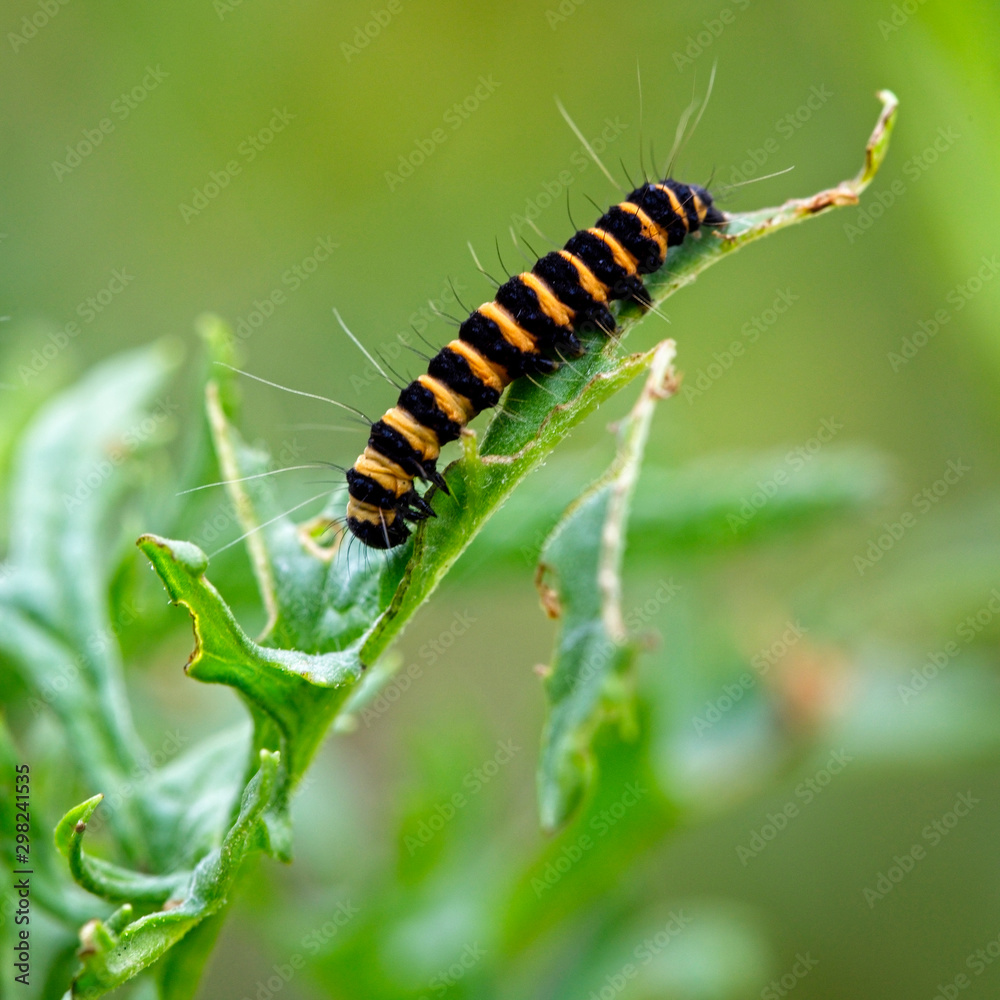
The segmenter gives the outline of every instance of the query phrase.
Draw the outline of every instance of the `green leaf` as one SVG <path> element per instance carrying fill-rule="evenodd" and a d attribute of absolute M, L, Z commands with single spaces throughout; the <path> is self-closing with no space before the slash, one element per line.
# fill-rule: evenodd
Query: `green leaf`
<path fill-rule="evenodd" d="M 261 751 L 260 768 L 245 789 L 239 814 L 221 846 L 201 860 L 192 873 L 175 906 L 134 919 L 131 906 L 123 907 L 105 921 L 93 920 L 81 930 L 81 970 L 74 979 L 72 996 L 98 997 L 123 984 L 159 958 L 201 922 L 219 911 L 225 904 L 243 858 L 256 844 L 262 814 L 272 799 L 276 788 L 279 766 L 279 755 Z M 96 805 L 92 801 L 77 808 L 85 812 Z"/>
<path fill-rule="evenodd" d="M 646 463 L 632 503 L 629 536 L 642 542 L 629 551 L 630 566 L 661 565 L 664 557 L 710 557 L 725 549 L 759 542 L 794 529 L 827 524 L 833 515 L 845 516 L 866 511 L 885 496 L 891 479 L 885 458 L 869 450 L 853 447 L 818 453 L 799 469 L 790 469 L 786 452 L 740 454 L 716 453 L 671 469 Z M 547 463 L 547 493 L 522 489 L 511 498 L 499 523 L 477 541 L 477 558 L 457 569 L 465 576 L 496 573 L 499 568 L 523 568 L 536 563 L 541 545 L 558 518 L 558 512 L 569 503 L 589 476 L 576 456 L 565 460 L 557 457 Z M 779 488 L 761 502 L 760 484 L 774 481 L 779 472 L 785 477 Z"/>
<path fill-rule="evenodd" d="M 148 776 L 150 807 L 146 832 L 152 848 L 151 854 L 158 860 L 157 870 L 167 872 L 190 867 L 208 851 L 217 846 L 229 826 L 255 759 L 250 759 L 250 771 L 247 763 L 252 740 L 251 725 L 241 723 L 196 744 L 188 751 L 173 758 L 161 768 L 151 771 Z M 175 732 L 168 735 L 164 748 L 182 738 L 182 734 Z"/>
<path fill-rule="evenodd" d="M 275 802 L 267 817 L 272 850 L 282 858 L 291 855 L 287 824 L 287 808 L 292 789 L 304 772 L 341 704 L 360 677 L 361 669 L 355 648 L 319 654 L 271 648 L 256 643 L 245 634 L 218 592 L 204 576 L 208 561 L 203 552 L 192 544 L 143 535 L 137 542 L 161 576 L 173 601 L 186 607 L 194 623 L 195 648 L 185 668 L 191 677 L 205 682 L 225 684 L 239 691 L 251 711 L 255 724 L 254 753 L 266 748 L 281 750 L 283 762 Z"/>
<path fill-rule="evenodd" d="M 159 990 L 157 1000 L 189 1000 L 196 995 L 201 975 L 215 945 L 224 920 L 225 910 L 221 909 L 203 920 L 172 947 L 154 969 Z"/>
<path fill-rule="evenodd" d="M 265 475 L 272 466 L 267 454 L 246 445 L 230 421 L 221 399 L 232 392 L 225 379 L 206 386 L 206 405 L 221 470 L 244 532 L 251 563 L 268 617 L 261 641 L 266 645 L 317 653 L 342 650 L 362 636 L 389 600 L 402 575 L 406 557 L 397 552 L 379 560 L 373 569 L 361 560 L 352 563 L 342 556 L 336 544 L 323 544 L 333 515 L 320 515 L 303 525 L 296 524 L 276 495 L 272 481 Z"/>
<path fill-rule="evenodd" d="M 88 821 L 104 797 L 99 794 L 71 809 L 60 821 L 55 830 L 55 843 L 61 854 L 68 860 L 73 878 L 84 888 L 90 892 L 112 902 L 137 902 L 162 904 L 190 880 L 190 872 L 181 872 L 165 876 L 156 876 L 130 871 L 105 861 L 84 856 L 82 842 Z"/>
<path fill-rule="evenodd" d="M 584 357 L 548 377 L 543 391 L 523 379 L 513 385 L 486 430 L 480 450 L 472 433 L 463 435 L 464 457 L 445 470 L 452 495 L 435 495 L 436 518 L 422 524 L 409 545 L 365 564 L 345 558 L 335 572 L 329 568 L 336 551 L 322 552 L 309 542 L 315 523 L 302 532 L 286 515 L 272 513 L 275 504 L 265 478 L 230 483 L 230 491 L 248 536 L 251 560 L 270 621 L 263 640 L 301 641 L 306 649 L 346 649 L 344 619 L 318 629 L 317 622 L 332 607 L 336 615 L 343 614 L 344 604 L 329 603 L 328 585 L 339 600 L 362 600 L 368 612 L 395 588 L 392 599 L 363 636 L 360 648 L 361 664 L 373 664 L 385 651 L 485 523 L 520 483 L 582 419 L 647 368 L 654 352 L 618 357 L 618 342 L 594 336 Z M 673 249 L 666 266 L 647 282 L 651 298 L 658 305 L 706 268 L 747 243 L 838 206 L 856 203 L 883 159 L 898 104 L 893 94 L 883 91 L 883 110 L 866 150 L 866 163 L 856 178 L 806 199 L 794 199 L 777 208 L 730 216 L 723 234 L 709 233 Z M 209 412 L 223 473 L 229 481 L 260 474 L 267 457 L 248 451 L 228 424 L 227 410 L 218 400 L 232 395 L 209 384 Z M 622 306 L 617 313 L 622 336 L 645 314 L 635 306 Z M 224 353 L 227 341 L 215 331 L 209 339 Z M 363 627 L 348 615 L 351 637 Z M 222 674 L 212 678 L 228 684 L 236 675 Z M 235 655 L 239 641 L 229 649 Z"/>
<path fill-rule="evenodd" d="M 616 359 L 602 350 L 583 357 L 580 367 L 566 366 L 546 380 L 558 400 L 566 397 L 566 402 L 542 407 L 544 401 L 533 397 L 536 408 L 508 397 L 508 404 L 494 419 L 486 433 L 482 451 L 477 451 L 475 435 L 467 432 L 463 437 L 465 457 L 450 467 L 447 475 L 451 496 L 435 493 L 434 502 L 437 518 L 424 523 L 418 531 L 406 573 L 388 609 L 374 627 L 361 650 L 362 661 L 369 664 L 382 654 L 482 527 L 520 483 L 581 420 L 647 368 L 654 351 Z M 579 383 L 584 361 L 593 375 Z M 537 436 L 525 438 L 525 427 L 536 426 Z M 515 408 L 524 412 L 514 419 Z M 511 393 L 519 391 L 516 382 Z"/>
<path fill-rule="evenodd" d="M 590 735 L 609 711 L 628 721 L 630 701 L 630 666 L 636 650 L 621 621 L 619 578 L 629 504 L 655 398 L 662 392 L 673 348 L 669 343 L 647 353 L 620 356 L 618 342 L 594 336 L 579 361 L 563 366 L 538 388 L 525 379 L 514 384 L 483 434 L 480 448 L 473 432 L 462 435 L 463 456 L 445 471 L 451 494 L 434 496 L 437 517 L 422 524 L 408 545 L 387 554 L 352 551 L 326 539 L 325 530 L 342 512 L 342 502 L 330 502 L 323 513 L 301 526 L 281 507 L 269 477 L 269 457 L 245 444 L 231 425 L 236 393 L 230 376 L 207 385 L 207 409 L 218 460 L 246 536 L 252 569 L 269 619 L 261 637 L 252 641 L 206 576 L 208 557 L 196 546 L 147 534 L 138 541 L 176 603 L 186 606 L 194 622 L 195 646 L 186 670 L 194 679 L 233 686 L 247 704 L 254 726 L 252 748 L 264 763 L 248 787 L 240 814 L 222 849 L 199 863 L 192 877 L 193 888 L 180 908 L 135 919 L 122 910 L 114 923 L 90 925 L 80 988 L 108 989 L 134 975 L 221 906 L 239 856 L 254 845 L 286 858 L 290 850 L 288 797 L 366 666 L 377 662 L 490 517 L 569 432 L 604 401 L 652 366 L 653 374 L 625 430 L 622 453 L 608 474 L 575 506 L 546 549 L 545 557 L 558 575 L 564 622 L 549 690 L 553 703 L 540 782 L 544 823 L 551 828 L 564 821 L 587 789 Z M 729 217 L 724 232 L 707 232 L 672 251 L 666 266 L 646 286 L 657 305 L 718 260 L 754 240 L 838 206 L 855 204 L 883 158 L 897 102 L 884 92 L 882 115 L 866 151 L 866 164 L 858 177 L 827 191 L 771 209 Z M 201 321 L 204 335 L 216 354 L 231 357 L 232 341 L 211 318 Z M 639 309 L 624 305 L 616 312 L 623 337 L 643 316 Z M 596 671 L 589 671 L 587 656 L 603 648 L 609 652 Z M 197 968 L 205 951 L 197 944 L 188 957 Z M 112 878 L 109 870 L 89 867 L 89 877 Z M 76 863 L 81 872 L 86 862 L 81 852 Z"/>
<path fill-rule="evenodd" d="M 208 414 L 223 474 L 247 536 L 251 561 L 269 620 L 260 644 L 248 639 L 215 589 L 205 580 L 206 556 L 191 545 L 145 536 L 139 542 L 163 579 L 174 600 L 187 605 L 195 620 L 196 648 L 188 667 L 196 679 L 232 685 L 245 697 L 256 725 L 255 748 L 280 747 L 284 752 L 283 799 L 305 767 L 348 690 L 356 683 L 363 665 L 377 661 L 484 524 L 575 425 L 649 366 L 657 352 L 619 357 L 617 342 L 595 336 L 586 355 L 547 378 L 544 391 L 523 380 L 514 385 L 488 427 L 479 450 L 473 433 L 463 435 L 464 457 L 446 470 L 451 494 L 435 496 L 436 518 L 422 524 L 410 545 L 365 563 L 316 544 L 317 522 L 299 527 L 279 508 L 267 476 L 268 457 L 246 446 L 229 422 L 234 394 L 229 380 L 207 385 Z M 793 200 L 778 208 L 729 217 L 724 234 L 708 233 L 673 250 L 667 265 L 647 283 L 657 305 L 711 264 L 747 243 L 839 205 L 854 204 L 882 160 L 894 117 L 896 98 L 883 92 L 883 111 L 866 151 L 866 164 L 857 178 L 807 199 Z M 231 345 L 221 326 L 205 319 L 206 338 L 217 353 L 230 358 Z M 625 305 L 618 315 L 623 337 L 644 313 Z"/>
<path fill-rule="evenodd" d="M 93 900 L 75 886 L 69 879 L 49 840 L 50 826 L 46 824 L 43 805 L 32 800 L 29 812 L 30 841 L 28 855 L 29 865 L 32 871 L 31 891 L 33 901 L 72 928 L 93 915 Z M 26 759 L 17 753 L 4 719 L 0 715 L 0 856 L 8 871 L 26 867 L 16 854 L 17 817 L 15 813 L 15 767 Z M 12 922 L 0 918 L 0 941 L 16 927 Z"/>
<path fill-rule="evenodd" d="M 543 546 L 538 577 L 543 603 L 550 615 L 560 620 L 556 646 L 545 685 L 550 711 L 543 735 L 538 778 L 539 806 L 543 828 L 551 832 L 564 824 L 581 802 L 593 775 L 592 736 L 603 721 L 616 717 L 626 731 L 632 728 L 632 667 L 639 648 L 627 632 L 621 608 L 621 571 L 630 502 L 638 476 L 655 402 L 672 394 L 676 384 L 671 367 L 675 351 L 673 341 L 665 341 L 656 349 L 647 381 L 633 410 L 620 427 L 621 445 L 613 465 L 571 506 Z"/>
<path fill-rule="evenodd" d="M 136 486 L 134 455 L 170 429 L 174 406 L 164 387 L 179 358 L 172 345 L 161 343 L 111 359 L 42 409 L 22 441 L 15 457 L 11 510 L 10 574 L 0 579 L 0 650 L 17 665 L 30 691 L 29 705 L 37 715 L 51 707 L 65 729 L 73 755 L 91 788 L 109 792 L 123 785 L 145 755 L 133 727 L 107 604 L 108 585 L 122 552 L 122 503 L 125 492 Z M 143 796 L 139 793 L 110 814 L 123 850 L 136 859 L 141 858 Z"/>
<path fill-rule="evenodd" d="M 437 518 L 424 522 L 416 533 L 412 556 L 394 597 L 361 649 L 362 662 L 371 663 L 383 653 L 493 513 L 501 507 L 518 484 L 539 465 L 571 429 L 613 393 L 621 389 L 648 366 L 654 353 L 618 357 L 618 343 L 647 313 L 634 304 L 619 305 L 616 314 L 621 336 L 616 340 L 596 336 L 587 341 L 587 354 L 546 378 L 544 387 L 534 387 L 526 380 L 516 381 L 488 426 L 478 453 L 472 437 L 465 436 L 465 456 L 445 471 L 452 496 L 433 495 Z M 671 250 L 666 265 L 645 281 L 655 308 L 705 269 L 749 243 L 837 207 L 856 204 L 883 161 L 899 103 L 890 91 L 881 91 L 882 111 L 867 145 L 864 166 L 855 178 L 805 199 L 793 199 L 778 207 L 728 216 L 724 233 L 704 233 Z"/>
<path fill-rule="evenodd" d="M 634 1000 L 657 1000 L 680 997 L 690 1000 L 740 1000 L 752 996 L 778 994 L 776 990 L 760 989 L 760 984 L 766 982 L 769 966 L 768 938 L 761 921 L 750 911 L 731 904 L 684 899 L 673 905 L 663 903 L 637 913 L 608 940 L 601 940 L 581 961 L 570 982 L 568 995 L 583 995 L 620 977 L 623 965 L 631 970 L 625 995 Z M 658 945 L 667 937 L 666 946 Z"/>

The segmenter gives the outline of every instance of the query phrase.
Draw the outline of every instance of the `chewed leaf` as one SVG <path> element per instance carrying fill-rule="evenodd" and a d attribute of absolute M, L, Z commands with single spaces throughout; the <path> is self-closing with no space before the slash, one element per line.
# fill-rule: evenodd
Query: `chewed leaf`
<path fill-rule="evenodd" d="M 361 657 L 366 664 L 375 661 L 466 548 L 470 541 L 524 478 L 539 465 L 576 424 L 646 369 L 653 355 L 652 351 L 616 359 L 598 351 L 590 376 L 580 382 L 578 369 L 568 365 L 546 381 L 561 386 L 557 399 L 567 398 L 553 406 L 551 397 L 544 412 L 538 412 L 537 435 L 526 441 L 520 436 L 518 448 L 502 453 L 484 451 L 494 443 L 491 433 L 500 413 L 487 431 L 482 452 L 477 453 L 473 434 L 464 435 L 465 457 L 448 468 L 449 496 L 436 493 L 434 502 L 437 518 L 427 521 L 417 533 L 413 556 L 392 602 L 362 647 Z M 513 384 L 512 393 L 518 392 L 519 383 Z"/>
<path fill-rule="evenodd" d="M 550 830 L 565 822 L 586 792 L 592 769 L 591 738 L 608 717 L 630 723 L 632 665 L 637 647 L 626 630 L 620 604 L 620 571 L 630 505 L 654 402 L 671 391 L 672 343 L 643 354 L 621 355 L 619 341 L 594 334 L 586 342 L 587 352 L 534 386 L 528 379 L 515 382 L 478 443 L 474 433 L 462 435 L 463 456 L 445 471 L 450 493 L 434 495 L 435 518 L 422 522 L 409 543 L 392 552 L 341 552 L 323 528 L 343 529 L 343 498 L 332 499 L 324 513 L 302 526 L 276 498 L 269 456 L 247 446 L 233 428 L 236 395 L 232 379 L 224 377 L 207 385 L 208 414 L 223 479 L 227 480 L 269 621 L 262 637 L 251 640 L 207 577 L 208 559 L 198 547 L 146 534 L 138 541 L 176 603 L 186 605 L 194 624 L 195 648 L 187 667 L 192 678 L 236 688 L 253 719 L 253 776 L 224 844 L 197 863 L 174 908 L 136 918 L 130 906 L 86 927 L 78 990 L 96 996 L 128 980 L 196 928 L 177 960 L 179 969 L 201 963 L 240 860 L 253 847 L 287 858 L 290 850 L 289 796 L 367 666 L 378 661 L 487 521 L 581 420 L 643 372 L 653 369 L 638 404 L 624 426 L 620 454 L 610 470 L 567 513 L 544 550 L 548 606 L 563 618 L 547 688 L 551 703 L 539 778 L 543 824 Z M 742 245 L 837 206 L 854 204 L 881 161 L 894 115 L 896 98 L 883 94 L 884 110 L 866 152 L 866 165 L 855 180 L 773 209 L 728 216 L 725 225 L 673 249 L 664 267 L 645 284 L 656 306 L 705 269 Z M 78 876 L 120 899 L 114 880 L 128 881 L 130 873 L 96 865 L 82 853 L 79 819 L 60 835 Z M 231 360 L 232 340 L 208 319 L 202 325 L 213 351 Z M 635 306 L 621 306 L 616 316 L 622 336 L 645 315 Z M 324 499 L 319 492 L 298 507 Z"/>
<path fill-rule="evenodd" d="M 251 640 L 240 627 L 228 606 L 204 575 L 209 560 L 195 545 L 144 535 L 137 543 L 153 564 L 175 603 L 184 605 L 192 616 L 196 644 L 186 668 L 190 676 L 205 682 L 226 684 L 238 690 L 248 705 L 256 725 L 254 749 L 281 749 L 283 762 L 276 800 L 276 820 L 284 824 L 288 795 L 307 766 L 338 708 L 361 676 L 356 649 L 317 654 L 265 647 Z M 280 855 L 289 851 L 282 835 L 282 846 L 272 845 Z"/>
<path fill-rule="evenodd" d="M 489 423 L 478 452 L 467 440 L 464 458 L 451 465 L 445 474 L 452 496 L 434 495 L 437 518 L 423 523 L 416 534 L 412 557 L 396 593 L 362 649 L 363 662 L 372 663 L 400 632 L 493 513 L 501 507 L 518 483 L 541 463 L 571 429 L 613 393 L 626 385 L 648 365 L 653 354 L 619 357 L 619 341 L 647 314 L 635 304 L 617 304 L 615 311 L 621 336 L 613 341 L 599 335 L 584 340 L 588 353 L 545 378 L 545 385 L 538 388 L 523 378 L 512 385 L 502 407 Z M 697 277 L 703 270 L 750 242 L 840 206 L 855 204 L 884 159 L 898 104 L 893 93 L 881 91 L 882 111 L 867 145 L 864 165 L 856 177 L 805 199 L 793 199 L 778 207 L 729 215 L 723 232 L 705 232 L 670 250 L 665 266 L 644 280 L 654 308 Z"/>
<path fill-rule="evenodd" d="M 892 481 L 886 458 L 867 448 L 832 448 L 790 465 L 787 452 L 714 453 L 672 469 L 646 461 L 630 514 L 631 532 L 643 538 L 643 545 L 632 553 L 633 564 L 661 562 L 665 556 L 692 555 L 711 557 L 719 550 L 755 543 L 794 529 L 827 525 L 833 517 L 864 512 L 883 499 Z M 556 458 L 547 463 L 549 489 L 544 498 L 524 491 L 511 497 L 503 523 L 478 542 L 479 559 L 460 568 L 464 577 L 516 567 L 520 571 L 537 561 L 540 546 L 559 514 L 596 470 L 583 468 L 578 458 Z"/>
<path fill-rule="evenodd" d="M 559 631 L 552 663 L 547 673 L 546 692 L 551 709 L 543 736 L 538 783 L 542 827 L 550 831 L 564 824 L 582 800 L 593 773 L 591 740 L 601 722 L 616 717 L 626 729 L 631 725 L 632 667 L 638 650 L 635 640 L 627 632 L 621 608 L 620 577 L 629 509 L 656 401 L 673 393 L 676 384 L 670 366 L 674 356 L 674 342 L 665 340 L 655 351 L 643 393 L 621 428 L 621 447 L 612 467 L 571 506 L 544 545 L 538 573 L 543 605 L 551 616 L 559 618 Z"/>
<path fill-rule="evenodd" d="M 259 761 L 260 767 L 245 789 L 239 814 L 221 846 L 201 860 L 175 898 L 169 900 L 163 909 L 134 920 L 132 906 L 124 906 L 104 922 L 94 919 L 80 931 L 82 968 L 73 981 L 72 997 L 97 998 L 126 982 L 154 962 L 201 922 L 224 906 L 242 860 L 259 842 L 258 833 L 263 812 L 273 798 L 278 780 L 279 756 L 262 750 Z M 91 800 L 76 808 L 85 812 L 96 804 Z"/>
<path fill-rule="evenodd" d="M 296 646 L 314 652 L 337 650 L 362 637 L 360 659 L 372 665 L 398 635 L 492 514 L 500 508 L 523 478 L 540 465 L 570 430 L 604 401 L 648 367 L 653 353 L 619 356 L 619 342 L 596 334 L 585 339 L 586 354 L 547 377 L 541 388 L 524 379 L 515 382 L 489 424 L 478 449 L 473 434 L 464 435 L 464 457 L 445 470 L 450 494 L 434 493 L 435 518 L 421 523 L 412 542 L 388 554 L 374 553 L 371 568 L 320 558 L 306 531 L 277 509 L 267 478 L 244 480 L 266 468 L 268 458 L 245 447 L 229 423 L 230 407 L 222 405 L 218 388 L 208 385 L 209 415 L 224 476 L 233 481 L 230 491 L 248 538 L 250 557 L 270 620 L 263 641 L 269 645 Z M 706 269 L 740 246 L 838 206 L 855 203 L 883 159 L 898 103 L 891 93 L 882 91 L 883 110 L 867 146 L 865 165 L 856 178 L 805 199 L 796 199 L 776 208 L 730 215 L 722 232 L 705 232 L 670 251 L 666 265 L 645 282 L 655 307 Z M 622 337 L 646 314 L 636 305 L 615 306 Z M 229 341 L 217 331 L 209 338 L 223 354 Z M 330 503 L 329 517 L 340 517 L 343 500 Z"/>

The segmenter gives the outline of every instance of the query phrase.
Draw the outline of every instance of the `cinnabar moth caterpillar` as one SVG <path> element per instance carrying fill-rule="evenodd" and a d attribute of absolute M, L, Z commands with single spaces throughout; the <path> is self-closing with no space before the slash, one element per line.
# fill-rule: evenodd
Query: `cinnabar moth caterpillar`
<path fill-rule="evenodd" d="M 348 473 L 347 527 L 367 546 L 385 550 L 403 544 L 411 532 L 406 521 L 417 522 L 434 514 L 428 502 L 413 487 L 417 477 L 449 491 L 435 465 L 443 445 L 458 438 L 463 427 L 481 411 L 496 406 L 504 389 L 519 376 L 552 372 L 560 360 L 579 356 L 585 351 L 577 334 L 588 328 L 613 334 L 616 323 L 607 305 L 613 300 L 631 299 L 645 305 L 651 304 L 641 277 L 663 267 L 669 247 L 678 245 L 703 226 L 721 226 L 726 220 L 704 188 L 668 179 L 639 187 L 603 215 L 592 228 L 578 231 L 561 249 L 542 256 L 530 271 L 512 277 L 498 289 L 495 299 L 477 308 L 461 325 L 457 336 L 430 361 L 427 372 L 401 390 L 397 404 L 372 425 L 368 444 Z"/>

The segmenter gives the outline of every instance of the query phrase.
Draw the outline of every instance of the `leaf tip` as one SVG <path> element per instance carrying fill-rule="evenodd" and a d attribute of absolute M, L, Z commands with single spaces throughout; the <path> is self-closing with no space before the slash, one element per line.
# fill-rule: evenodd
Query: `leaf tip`
<path fill-rule="evenodd" d="M 224 319 L 215 313 L 206 312 L 199 315 L 195 320 L 195 332 L 207 346 L 209 355 L 212 360 L 220 360 L 232 363 L 235 359 L 234 341 L 231 329 Z"/>
<path fill-rule="evenodd" d="M 898 98 L 893 91 L 886 88 L 877 91 L 876 97 L 882 102 L 882 110 L 867 144 L 865 152 L 865 163 L 853 186 L 856 192 L 860 193 L 871 182 L 884 160 L 888 147 L 889 138 L 896 120 L 899 103 Z"/>
<path fill-rule="evenodd" d="M 179 565 L 194 576 L 202 576 L 207 569 L 210 560 L 201 548 L 191 542 L 166 539 L 154 534 L 148 533 L 138 537 L 136 544 L 155 566 L 159 567 L 161 561 L 166 558 Z"/>
<path fill-rule="evenodd" d="M 579 748 L 558 761 L 554 761 L 555 769 L 549 776 L 549 780 L 545 780 L 539 774 L 539 819 L 542 832 L 552 836 L 565 826 L 582 807 L 588 791 L 592 787 L 595 770 L 591 751 Z"/>
<path fill-rule="evenodd" d="M 90 818 L 104 798 L 103 793 L 98 793 L 69 810 L 56 825 L 54 832 L 54 840 L 59 853 L 68 858 L 74 841 L 79 839 L 85 831 Z"/>
<path fill-rule="evenodd" d="M 887 120 L 895 115 L 899 104 L 899 100 L 896 94 L 888 88 L 884 88 L 877 91 L 876 95 L 883 104 L 883 110 L 882 117 Z"/>

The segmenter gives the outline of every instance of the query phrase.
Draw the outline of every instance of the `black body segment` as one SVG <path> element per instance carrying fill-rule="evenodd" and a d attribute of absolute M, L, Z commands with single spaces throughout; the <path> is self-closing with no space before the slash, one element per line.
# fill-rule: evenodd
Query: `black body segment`
<path fill-rule="evenodd" d="M 577 334 L 598 329 L 609 335 L 616 329 L 609 302 L 630 299 L 644 306 L 652 304 L 642 278 L 664 266 L 669 247 L 677 246 L 704 227 L 722 227 L 727 220 L 704 188 L 667 179 L 642 185 L 604 213 L 592 228 L 576 232 L 561 251 L 548 252 L 536 262 L 529 273 L 514 276 L 498 288 L 494 301 L 471 313 L 459 328 L 458 337 L 429 360 L 428 377 L 412 382 L 401 391 L 397 405 L 372 425 L 368 446 L 347 475 L 348 491 L 347 528 L 367 546 L 383 550 L 403 544 L 411 533 L 406 525 L 435 515 L 429 502 L 414 489 L 414 479 L 426 480 L 447 492 L 447 485 L 435 466 L 441 446 L 458 438 L 466 424 L 479 412 L 497 406 L 503 389 L 521 375 L 544 374 L 585 350 Z"/>
<path fill-rule="evenodd" d="M 496 323 L 476 310 L 459 327 L 459 338 L 472 346 L 489 361 L 495 362 L 506 369 L 514 378 L 519 377 L 532 369 L 532 360 L 534 356 L 520 350 L 505 339 Z M 488 407 L 477 407 L 481 409 Z"/>
<path fill-rule="evenodd" d="M 368 444 L 370 448 L 389 459 L 414 476 L 423 476 L 427 464 L 399 432 L 380 419 L 373 424 Z"/>
<path fill-rule="evenodd" d="M 500 393 L 495 389 L 483 383 L 472 371 L 466 359 L 446 346 L 428 364 L 428 374 L 439 379 L 457 393 L 470 401 L 477 412 L 494 407 L 499 401 Z"/>
<path fill-rule="evenodd" d="M 674 203 L 683 208 L 681 197 L 676 191 L 672 191 L 674 198 L 659 185 L 647 185 L 630 193 L 628 200 L 633 203 L 639 205 L 656 224 L 667 233 L 669 245 L 679 245 L 688 234 L 687 213 L 675 211 Z M 677 185 L 678 188 L 686 188 L 686 185 Z M 687 191 L 682 194 L 687 198 Z"/>
<path fill-rule="evenodd" d="M 577 269 L 557 251 L 542 256 L 531 271 L 545 281 L 559 299 L 572 309 L 577 315 L 576 328 L 580 327 L 582 318 L 610 329 L 614 328 L 614 321 L 605 303 L 595 297 L 582 286 Z"/>
<path fill-rule="evenodd" d="M 566 243 L 565 248 L 581 260 L 593 274 L 607 289 L 607 298 L 612 299 L 623 299 L 630 296 L 626 288 L 642 288 L 642 281 L 616 262 L 613 252 L 608 242 L 588 230 L 580 230 Z"/>
<path fill-rule="evenodd" d="M 618 206 L 614 206 L 598 220 L 597 227 L 605 231 L 615 238 L 635 258 L 638 273 L 651 273 L 663 265 L 664 259 L 659 246 L 655 241 L 644 236 L 642 230 L 642 223 L 637 215 L 626 211 Z M 640 208 L 639 202 L 630 202 Z"/>
<path fill-rule="evenodd" d="M 432 392 L 419 382 L 414 381 L 404 388 L 399 397 L 399 403 L 423 425 L 433 430 L 441 445 L 459 438 L 463 426 L 453 420 L 440 410 Z"/>
<path fill-rule="evenodd" d="M 497 290 L 495 301 L 509 312 L 515 321 L 537 340 L 540 350 L 546 353 L 551 353 L 552 346 L 562 335 L 565 328 L 551 320 L 542 309 L 535 291 L 526 285 L 519 275 L 510 279 Z"/>
<path fill-rule="evenodd" d="M 396 495 L 378 483 L 371 477 L 360 472 L 354 468 L 350 468 L 346 474 L 349 496 L 359 501 L 384 509 L 395 505 L 397 501 Z"/>
<path fill-rule="evenodd" d="M 381 520 L 372 521 L 353 516 L 349 513 L 347 517 L 347 526 L 351 533 L 367 546 L 376 549 L 385 549 L 394 548 L 405 543 L 411 533 L 401 516 L 397 516 L 392 523 L 388 524 Z"/>

